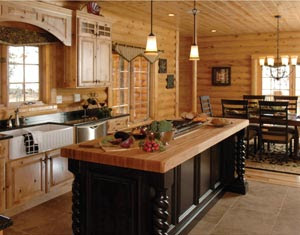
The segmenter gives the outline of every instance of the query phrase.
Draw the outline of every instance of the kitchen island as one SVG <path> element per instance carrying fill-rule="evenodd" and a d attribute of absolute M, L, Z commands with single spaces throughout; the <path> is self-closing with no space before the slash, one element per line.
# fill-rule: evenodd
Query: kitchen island
<path fill-rule="evenodd" d="M 208 125 L 203 125 L 196 130 L 177 138 L 171 142 L 165 151 L 161 152 L 148 153 L 138 149 L 110 152 L 105 152 L 99 148 L 83 148 L 78 145 L 71 145 L 62 149 L 62 156 L 69 158 L 69 169 L 75 176 L 73 186 L 73 217 L 73 233 L 82 235 L 99 234 L 103 235 L 110 234 L 138 235 L 167 234 L 183 234 L 189 230 L 188 226 L 195 217 L 205 213 L 217 200 L 225 190 L 245 194 L 247 190 L 247 184 L 244 179 L 245 144 L 243 140 L 245 128 L 249 125 L 248 120 L 229 119 L 232 124 L 219 128 Z"/>

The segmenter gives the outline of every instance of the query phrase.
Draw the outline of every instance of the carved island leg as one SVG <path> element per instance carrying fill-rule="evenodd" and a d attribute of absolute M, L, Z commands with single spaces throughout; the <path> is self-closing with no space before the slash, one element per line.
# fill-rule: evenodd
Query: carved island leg
<path fill-rule="evenodd" d="M 166 194 L 166 190 L 161 190 L 157 191 L 156 189 L 155 196 L 153 202 L 153 234 L 156 235 L 165 235 L 169 234 L 167 232 L 169 228 L 168 219 L 169 214 L 168 213 L 169 202 L 168 201 L 168 197 Z"/>
<path fill-rule="evenodd" d="M 75 175 L 74 174 L 74 179 L 72 187 L 72 225 L 73 235 L 79 235 L 81 234 L 80 225 L 80 181 L 79 176 Z"/>
<path fill-rule="evenodd" d="M 235 154 L 235 169 L 237 176 L 234 181 L 232 185 L 230 185 L 229 190 L 229 191 L 245 195 L 247 193 L 248 189 L 248 184 L 245 179 L 244 177 L 245 173 L 245 167 L 246 151 L 246 147 L 244 141 L 244 130 L 239 132 L 238 131 L 237 138 Z"/>

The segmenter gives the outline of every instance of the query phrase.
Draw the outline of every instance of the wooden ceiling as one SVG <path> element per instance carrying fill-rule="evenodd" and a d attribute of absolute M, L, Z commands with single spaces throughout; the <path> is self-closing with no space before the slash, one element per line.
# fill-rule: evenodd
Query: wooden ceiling
<path fill-rule="evenodd" d="M 248 1 L 244 0 L 240 1 L 209 1 L 197 1 L 196 7 L 199 11 L 197 19 L 198 36 L 232 35 L 241 34 L 264 33 L 276 32 L 276 21 L 274 16 L 279 14 L 283 17 L 280 20 L 280 31 L 300 31 L 300 1 L 278 1 L 272 0 L 264 1 L 256 0 Z M 155 34 L 155 25 L 160 25 L 170 27 L 179 28 L 181 34 L 187 36 L 193 36 L 193 16 L 191 11 L 193 7 L 193 1 L 182 0 L 180 1 L 166 1 L 154 0 L 153 6 L 154 10 L 154 26 L 153 30 Z M 102 9 L 103 15 L 107 11 L 133 18 L 141 20 L 148 24 L 150 20 L 150 1 L 114 1 L 104 0 L 98 2 Z M 86 2 L 79 1 L 73 2 L 68 1 L 68 7 L 82 7 Z M 167 16 L 170 13 L 175 13 L 174 17 Z M 218 31 L 215 33 L 211 32 L 212 28 Z"/>

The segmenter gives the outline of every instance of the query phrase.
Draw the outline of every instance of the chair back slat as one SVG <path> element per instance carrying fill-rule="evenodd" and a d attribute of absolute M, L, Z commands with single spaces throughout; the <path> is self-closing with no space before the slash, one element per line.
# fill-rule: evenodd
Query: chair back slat
<path fill-rule="evenodd" d="M 274 96 L 274 100 L 277 101 L 287 101 L 288 103 L 288 111 L 292 112 L 293 113 L 297 113 L 297 106 L 298 96 Z"/>
<path fill-rule="evenodd" d="M 287 141 L 288 137 L 288 102 L 280 101 L 259 101 L 259 118 L 260 128 L 262 139 L 269 138 L 271 137 L 269 136 L 278 137 L 284 137 L 285 141 Z"/>
<path fill-rule="evenodd" d="M 244 95 L 243 98 L 244 100 L 248 100 L 248 111 L 250 115 L 253 114 L 257 114 L 258 112 L 258 102 L 260 101 L 264 101 L 266 96 L 264 95 Z"/>
<path fill-rule="evenodd" d="M 203 114 L 204 113 L 208 115 L 210 117 L 214 116 L 213 115 L 212 109 L 210 101 L 210 97 L 208 96 L 200 96 L 199 98 L 201 106 L 201 110 Z"/>
<path fill-rule="evenodd" d="M 236 100 L 222 99 L 221 101 L 222 105 L 222 109 L 223 117 L 234 118 L 244 119 L 248 119 L 249 118 L 248 111 L 248 101 L 246 100 Z"/>

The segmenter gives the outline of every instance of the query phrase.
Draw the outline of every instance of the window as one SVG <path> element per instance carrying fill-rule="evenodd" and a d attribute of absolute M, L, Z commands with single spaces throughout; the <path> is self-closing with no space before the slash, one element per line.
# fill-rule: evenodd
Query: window
<path fill-rule="evenodd" d="M 266 66 L 263 66 L 262 69 L 262 95 L 289 95 L 290 93 L 290 84 L 289 77 L 285 78 L 283 78 L 277 81 L 277 80 L 271 77 L 270 70 L 271 69 Z M 287 72 L 290 73 L 289 67 L 287 67 Z"/>
<path fill-rule="evenodd" d="M 112 78 L 113 86 L 112 90 L 113 94 L 113 104 L 112 108 L 114 113 L 119 113 L 124 114 L 129 113 L 129 85 L 130 78 L 129 80 L 130 72 L 130 64 L 120 56 L 116 54 L 113 54 L 113 74 L 112 72 L 113 80 Z"/>
<path fill-rule="evenodd" d="M 113 104 L 112 108 L 114 113 L 130 113 L 130 120 L 136 122 L 146 120 L 149 116 L 149 76 L 150 66 L 148 61 L 143 57 L 139 56 L 134 59 L 129 63 L 120 56 L 116 54 L 113 54 L 113 86 L 112 90 L 113 92 Z"/>
<path fill-rule="evenodd" d="M 296 80 L 295 85 L 296 83 L 295 90 L 295 94 L 296 96 L 300 96 L 300 67 L 298 64 L 296 67 Z"/>
<path fill-rule="evenodd" d="M 8 103 L 16 102 L 20 102 L 37 101 L 41 98 L 39 97 L 40 87 L 39 64 L 39 47 L 35 46 L 8 46 L 8 90 L 9 96 Z"/>

